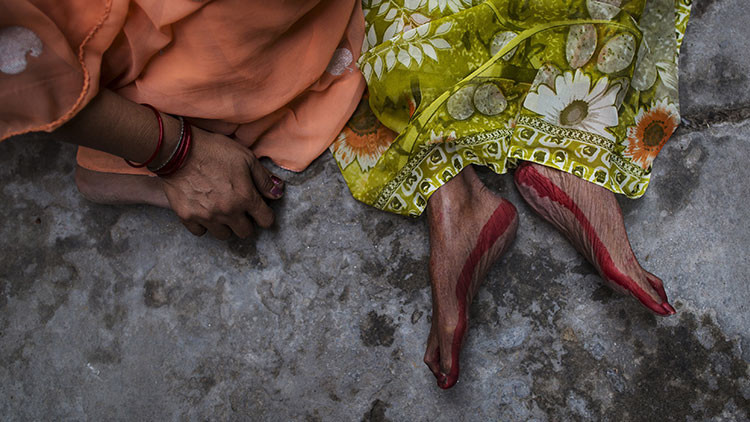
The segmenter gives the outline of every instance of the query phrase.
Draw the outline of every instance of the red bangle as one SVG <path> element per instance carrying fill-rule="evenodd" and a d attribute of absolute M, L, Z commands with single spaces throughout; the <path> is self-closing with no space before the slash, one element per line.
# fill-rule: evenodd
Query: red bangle
<path fill-rule="evenodd" d="M 164 134 L 164 127 L 162 118 L 159 112 L 156 108 L 149 104 L 141 104 L 151 109 L 155 114 L 157 118 L 159 127 L 159 136 L 157 145 L 155 150 L 148 160 L 140 164 L 134 163 L 126 159 L 123 160 L 130 166 L 136 168 L 140 168 L 144 167 L 153 161 L 157 156 L 161 148 L 163 142 Z"/>
<path fill-rule="evenodd" d="M 168 176 L 178 171 L 185 163 L 189 153 L 192 143 L 192 130 L 191 125 L 187 122 L 185 122 L 185 128 L 182 139 L 180 139 L 178 149 L 171 159 L 161 168 L 153 173 L 162 177 Z"/>

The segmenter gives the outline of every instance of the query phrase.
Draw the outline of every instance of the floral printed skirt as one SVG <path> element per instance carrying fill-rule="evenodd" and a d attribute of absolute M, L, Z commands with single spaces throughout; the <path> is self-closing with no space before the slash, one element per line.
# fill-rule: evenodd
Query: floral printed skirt
<path fill-rule="evenodd" d="M 469 164 L 486 165 L 498 174 L 505 173 L 523 159 L 568 172 L 633 199 L 643 195 L 649 182 L 653 160 L 679 124 L 678 97 L 678 54 L 689 16 L 690 0 L 363 0 L 367 31 L 359 66 L 368 83 L 369 95 L 330 148 L 354 197 L 383 210 L 411 216 L 421 215 L 431 194 Z"/>

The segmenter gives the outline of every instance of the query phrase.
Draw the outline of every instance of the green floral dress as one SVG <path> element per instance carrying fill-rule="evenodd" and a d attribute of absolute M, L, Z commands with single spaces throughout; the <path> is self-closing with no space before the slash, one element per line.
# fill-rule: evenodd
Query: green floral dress
<path fill-rule="evenodd" d="M 633 199 L 643 195 L 649 182 L 653 160 L 678 125 L 678 54 L 690 11 L 690 0 L 363 0 L 367 32 L 359 65 L 369 87 L 369 107 L 380 122 L 398 135 L 366 138 L 367 131 L 345 130 L 330 148 L 355 198 L 383 210 L 411 216 L 421 215 L 431 194 L 469 164 L 486 165 L 499 175 L 506 172 L 523 159 L 565 171 Z M 365 110 L 358 110 L 352 129 L 367 121 Z"/>

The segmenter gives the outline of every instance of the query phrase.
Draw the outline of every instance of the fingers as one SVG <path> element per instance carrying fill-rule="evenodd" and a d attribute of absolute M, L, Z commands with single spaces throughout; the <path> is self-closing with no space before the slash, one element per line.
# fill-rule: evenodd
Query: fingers
<path fill-rule="evenodd" d="M 273 225 L 275 217 L 272 210 L 258 194 L 257 192 L 252 192 L 250 199 L 248 202 L 246 211 L 260 227 L 269 228 Z"/>
<path fill-rule="evenodd" d="M 232 234 L 232 230 L 227 226 L 223 224 L 215 223 L 210 223 L 206 222 L 204 223 L 210 234 L 214 237 L 219 240 L 228 240 Z"/>
<path fill-rule="evenodd" d="M 250 169 L 254 185 L 262 196 L 269 199 L 278 199 L 283 195 L 284 189 L 284 182 L 279 178 L 271 174 L 257 159 L 252 153 L 248 151 L 248 165 Z"/>
<path fill-rule="evenodd" d="M 203 236 L 206 232 L 210 232 L 212 236 L 220 240 L 226 240 L 231 237 L 232 231 L 226 225 L 204 221 L 200 222 L 189 220 L 181 219 L 184 226 L 195 236 Z"/>
<path fill-rule="evenodd" d="M 181 219 L 182 222 L 185 227 L 194 235 L 199 237 L 204 235 L 207 231 L 207 229 L 203 226 L 196 222 Z"/>
<path fill-rule="evenodd" d="M 253 232 L 252 224 L 247 215 L 243 214 L 243 215 L 235 217 L 228 225 L 231 230 L 233 231 L 236 236 L 242 239 L 245 239 L 251 236 Z"/>
<path fill-rule="evenodd" d="M 252 185 L 246 188 L 246 194 L 248 198 L 246 211 L 255 221 L 260 227 L 269 228 L 274 224 L 274 214 L 263 198 L 274 199 L 280 198 L 283 194 L 283 190 L 284 184 L 282 180 L 272 174 L 264 167 L 259 162 L 250 151 L 247 151 L 247 164 L 251 174 L 252 181 Z"/>

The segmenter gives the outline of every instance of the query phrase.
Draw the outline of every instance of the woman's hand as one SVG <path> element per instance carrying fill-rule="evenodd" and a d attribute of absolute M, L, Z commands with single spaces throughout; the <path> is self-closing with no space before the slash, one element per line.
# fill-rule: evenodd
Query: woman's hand
<path fill-rule="evenodd" d="M 253 220 L 261 227 L 270 227 L 274 220 L 273 213 L 262 198 L 277 199 L 283 194 L 283 182 L 268 172 L 248 149 L 227 137 L 193 127 L 193 146 L 184 166 L 172 175 L 162 178 L 164 191 L 171 207 L 192 234 L 201 235 L 208 231 L 218 239 L 228 239 L 233 231 L 238 237 L 245 238 L 252 234 Z M 136 162 L 142 162 L 149 158 L 156 147 L 159 131 L 152 111 L 105 89 L 100 92 L 87 106 L 72 119 L 53 133 L 55 139 L 99 150 Z M 155 162 L 165 162 L 178 141 L 180 130 L 179 120 L 162 112 L 165 142 Z"/>
<path fill-rule="evenodd" d="M 248 238 L 253 232 L 253 221 L 263 228 L 269 228 L 274 223 L 274 214 L 263 199 L 278 199 L 283 193 L 283 182 L 265 169 L 250 150 L 225 136 L 209 132 L 193 127 L 193 145 L 185 165 L 174 174 L 163 178 L 164 191 L 172 208 L 189 231 L 198 236 L 208 231 L 215 237 L 222 240 L 229 238 L 233 231 L 239 238 Z"/>

